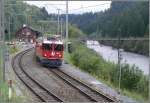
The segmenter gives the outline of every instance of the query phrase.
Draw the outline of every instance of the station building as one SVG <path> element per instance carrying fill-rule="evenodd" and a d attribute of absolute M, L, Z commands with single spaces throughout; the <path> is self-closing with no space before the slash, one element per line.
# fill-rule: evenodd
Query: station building
<path fill-rule="evenodd" d="M 34 43 L 35 41 L 38 36 L 42 35 L 41 32 L 38 31 L 32 28 L 27 26 L 24 26 L 20 28 L 16 33 L 16 38 L 21 41 L 27 42 Z"/>

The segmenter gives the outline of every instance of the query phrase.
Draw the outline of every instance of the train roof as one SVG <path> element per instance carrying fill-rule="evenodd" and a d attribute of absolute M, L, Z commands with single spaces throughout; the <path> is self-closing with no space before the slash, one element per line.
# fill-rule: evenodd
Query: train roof
<path fill-rule="evenodd" d="M 59 44 L 63 44 L 63 42 L 59 40 L 43 40 L 43 43 L 48 44 L 53 44 L 51 43 Z"/>

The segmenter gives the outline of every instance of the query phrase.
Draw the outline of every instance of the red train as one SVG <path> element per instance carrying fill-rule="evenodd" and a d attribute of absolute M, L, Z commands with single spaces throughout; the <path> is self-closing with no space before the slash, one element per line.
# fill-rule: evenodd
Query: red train
<path fill-rule="evenodd" d="M 41 37 L 37 39 L 35 47 L 35 53 L 36 57 L 40 62 L 42 64 L 47 66 L 58 67 L 62 65 L 63 56 L 64 46 L 63 42 L 60 40 L 55 39 L 57 38 L 46 38 L 44 39 Z"/>

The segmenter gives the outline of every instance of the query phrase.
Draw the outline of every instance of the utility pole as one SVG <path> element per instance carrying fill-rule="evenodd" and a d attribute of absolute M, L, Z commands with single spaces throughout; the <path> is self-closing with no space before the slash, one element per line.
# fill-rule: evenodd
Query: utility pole
<path fill-rule="evenodd" d="M 28 19 L 27 13 L 25 13 L 26 25 L 27 27 L 28 23 L 27 17 Z"/>
<path fill-rule="evenodd" d="M 120 43 L 121 45 L 120 38 L 120 27 L 118 30 L 118 62 L 119 74 L 119 94 L 121 91 L 121 87 L 120 89 L 121 81 L 121 57 L 120 53 L 121 55 L 120 50 Z"/>
<path fill-rule="evenodd" d="M 150 59 L 149 62 L 149 79 L 148 77 L 149 81 L 149 103 L 150 101 Z M 149 41 L 149 57 L 150 55 L 150 39 Z M 150 30 L 149 32 L 149 39 L 150 37 Z M 149 4 L 150 6 L 150 1 Z M 149 23 L 150 25 L 150 20 Z"/>
<path fill-rule="evenodd" d="M 62 21 L 62 17 L 61 20 L 61 41 L 63 37 L 62 29 L 62 26 L 63 22 Z"/>
<path fill-rule="evenodd" d="M 2 1 L 0 0 L 0 42 L 2 39 L 2 20 L 1 22 L 2 18 L 2 8 L 1 10 L 2 5 Z"/>
<path fill-rule="evenodd" d="M 9 18 L 8 22 L 9 20 L 9 33 L 8 31 L 9 35 L 9 42 L 10 40 L 10 26 L 11 22 L 10 24 L 11 17 L 9 16 L 8 20 Z"/>
<path fill-rule="evenodd" d="M 2 41 L 2 24 L 1 26 L 2 22 L 1 19 L 2 15 L 1 17 L 2 9 L 1 11 L 2 4 L 1 0 L 0 1 L 0 46 L 3 46 L 1 45 Z M 1 96 L 1 92 L 2 80 L 0 80 L 0 94 Z M 3 67 L 1 62 L 0 67 L 1 70 Z M 0 51 L 0 58 L 2 54 L 1 53 Z M 2 59 L 1 57 L 0 60 Z"/>
<path fill-rule="evenodd" d="M 0 0 L 0 17 L 1 25 L 0 23 L 1 30 L 0 28 L 1 32 L 0 31 L 1 35 L 1 39 L 2 41 L 1 40 L 2 44 L 3 49 L 2 47 L 3 51 L 3 60 L 1 61 L 3 61 L 2 65 L 3 63 L 2 69 L 3 67 L 3 83 L 5 80 L 5 57 L 4 59 L 5 51 L 4 47 L 5 45 L 5 38 L 4 29 L 5 31 L 4 25 L 5 27 L 4 22 L 4 0 Z"/>
<path fill-rule="evenodd" d="M 60 26 L 59 28 L 60 25 L 59 20 L 60 22 L 59 17 L 59 15 L 60 9 L 56 9 L 58 10 L 58 23 L 57 27 L 58 25 L 57 30 L 57 35 L 61 34 L 60 33 Z"/>
<path fill-rule="evenodd" d="M 66 52 L 68 52 L 68 0 L 66 0 Z"/>

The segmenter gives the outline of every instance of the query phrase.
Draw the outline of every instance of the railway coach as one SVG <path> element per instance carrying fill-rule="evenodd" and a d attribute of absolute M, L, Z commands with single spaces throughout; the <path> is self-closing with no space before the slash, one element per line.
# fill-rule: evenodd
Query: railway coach
<path fill-rule="evenodd" d="M 44 38 L 43 40 L 43 37 L 39 37 L 36 41 L 35 49 L 35 53 L 36 57 L 41 64 L 44 65 L 52 67 L 58 67 L 62 65 L 63 56 L 64 46 L 63 42 L 62 41 L 55 38 Z"/>

